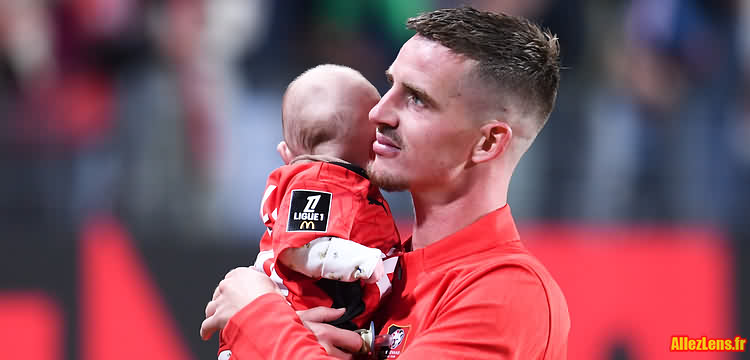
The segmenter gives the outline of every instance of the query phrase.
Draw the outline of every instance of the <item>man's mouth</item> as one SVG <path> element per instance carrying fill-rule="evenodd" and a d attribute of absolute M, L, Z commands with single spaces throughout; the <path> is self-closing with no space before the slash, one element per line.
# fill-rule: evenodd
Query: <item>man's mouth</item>
<path fill-rule="evenodd" d="M 400 150 L 400 147 L 390 138 L 384 135 L 380 132 L 378 131 L 376 134 L 376 142 L 386 146 L 392 147 Z"/>
<path fill-rule="evenodd" d="M 385 135 L 379 129 L 376 133 L 376 139 L 372 146 L 373 151 L 376 155 L 386 157 L 394 157 L 401 151 L 401 147 L 399 146 L 397 141 Z"/>

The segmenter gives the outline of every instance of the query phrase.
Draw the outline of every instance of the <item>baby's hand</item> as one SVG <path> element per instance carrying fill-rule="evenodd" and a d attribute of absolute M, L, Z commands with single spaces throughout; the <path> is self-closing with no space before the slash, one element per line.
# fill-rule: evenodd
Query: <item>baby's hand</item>
<path fill-rule="evenodd" d="M 367 280 L 366 278 L 366 283 L 376 283 L 379 279 L 385 275 L 385 272 L 383 263 L 382 259 L 379 259 L 371 275 Z"/>

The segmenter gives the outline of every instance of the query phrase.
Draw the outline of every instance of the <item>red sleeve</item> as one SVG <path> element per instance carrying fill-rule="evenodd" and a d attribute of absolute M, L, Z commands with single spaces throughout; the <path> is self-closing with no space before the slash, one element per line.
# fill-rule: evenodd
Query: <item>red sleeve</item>
<path fill-rule="evenodd" d="M 542 359 L 548 341 L 549 317 L 549 307 L 545 291 L 538 277 L 533 273 L 521 267 L 505 267 L 492 274 L 487 274 L 478 279 L 462 281 L 468 285 L 454 295 L 446 301 L 441 303 L 441 309 L 432 309 L 433 319 L 423 319 L 430 321 L 430 326 L 418 338 L 412 339 L 412 344 L 399 355 L 398 360 L 434 359 L 456 359 L 460 358 L 483 359 Z"/>
<path fill-rule="evenodd" d="M 318 342 L 314 334 L 305 327 L 293 309 L 285 302 L 284 298 L 276 294 L 266 294 L 256 299 L 241 310 L 231 318 L 221 333 L 221 341 L 226 344 L 224 347 L 232 350 L 231 360 L 272 359 L 298 359 L 315 360 L 332 359 Z"/>
<path fill-rule="evenodd" d="M 353 221 L 361 202 L 359 198 L 348 189 L 331 183 L 323 182 L 302 173 L 290 181 L 283 196 L 278 205 L 278 216 L 274 225 L 272 236 L 274 253 L 276 257 L 288 248 L 300 247 L 320 237 L 331 236 L 346 239 L 350 238 Z"/>
<path fill-rule="evenodd" d="M 260 217 L 266 228 L 260 242 L 260 251 L 273 250 L 271 233 L 278 217 L 278 208 L 282 198 L 283 198 L 283 189 L 279 189 L 282 169 L 278 169 L 272 172 L 267 180 L 266 186 L 263 194 L 260 209 Z"/>

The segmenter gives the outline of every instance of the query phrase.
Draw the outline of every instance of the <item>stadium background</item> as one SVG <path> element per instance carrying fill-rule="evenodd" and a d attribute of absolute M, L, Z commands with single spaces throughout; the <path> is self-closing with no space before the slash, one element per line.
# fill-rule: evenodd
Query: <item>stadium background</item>
<path fill-rule="evenodd" d="M 318 63 L 339 63 L 357 68 L 383 92 L 387 89 L 383 73 L 409 35 L 403 20 L 419 11 L 465 3 L 534 18 L 560 36 L 565 67 L 557 109 L 514 177 L 509 200 L 525 241 L 556 277 L 567 297 L 572 320 L 569 359 L 750 359 L 747 353 L 668 353 L 671 335 L 722 338 L 750 337 L 748 241 L 750 226 L 750 2 L 741 0 L 583 0 L 413 1 L 173 0 L 4 0 L 0 2 L 0 325 L 0 359 L 50 360 L 67 359 L 214 359 L 217 342 L 200 342 L 198 331 L 206 302 L 219 278 L 229 269 L 253 261 L 262 227 L 257 212 L 266 175 L 281 162 L 274 150 L 280 138 L 280 99 L 284 86 L 303 70 Z M 389 194 L 389 199 L 403 229 L 408 232 L 410 201 L 404 194 Z"/>

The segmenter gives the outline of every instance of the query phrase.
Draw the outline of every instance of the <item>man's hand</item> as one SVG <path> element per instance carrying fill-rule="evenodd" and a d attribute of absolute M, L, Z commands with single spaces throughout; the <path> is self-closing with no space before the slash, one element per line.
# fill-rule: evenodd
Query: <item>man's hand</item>
<path fill-rule="evenodd" d="M 201 325 L 200 334 L 203 340 L 208 340 L 218 330 L 222 329 L 234 314 L 258 297 L 268 293 L 280 292 L 276 284 L 266 275 L 250 267 L 241 267 L 230 271 L 215 289 L 212 300 L 207 305 L 205 311 L 206 318 Z"/>
<path fill-rule="evenodd" d="M 315 334 L 319 342 L 324 348 L 328 354 L 339 359 L 349 360 L 352 359 L 352 353 L 357 353 L 362 346 L 362 339 L 358 333 L 351 331 L 337 328 L 331 325 L 324 323 L 336 319 L 344 314 L 344 309 L 335 309 L 324 307 L 317 307 L 311 309 L 297 312 L 304 325 Z"/>

